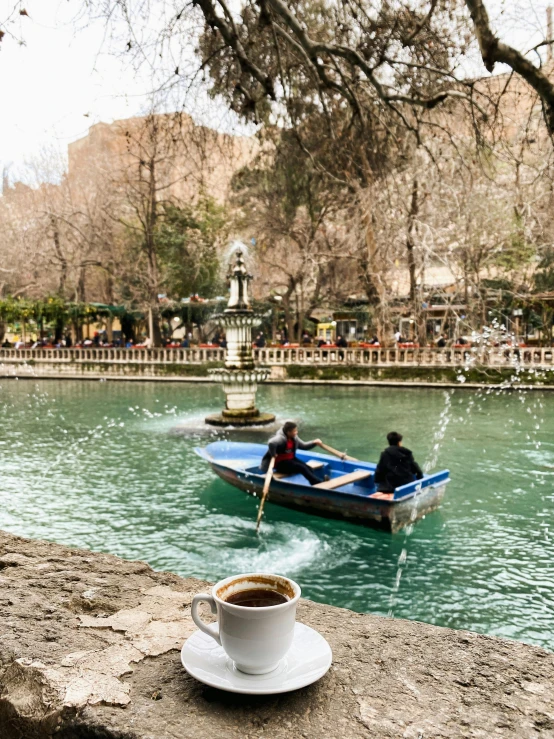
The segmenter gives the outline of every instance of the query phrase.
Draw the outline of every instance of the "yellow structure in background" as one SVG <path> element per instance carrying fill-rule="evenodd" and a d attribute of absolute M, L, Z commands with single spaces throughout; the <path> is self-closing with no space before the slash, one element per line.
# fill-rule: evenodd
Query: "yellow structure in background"
<path fill-rule="evenodd" d="M 334 343 L 336 339 L 336 322 L 334 320 L 333 322 L 321 323 L 317 323 L 317 340 L 323 339 L 327 343 Z"/>

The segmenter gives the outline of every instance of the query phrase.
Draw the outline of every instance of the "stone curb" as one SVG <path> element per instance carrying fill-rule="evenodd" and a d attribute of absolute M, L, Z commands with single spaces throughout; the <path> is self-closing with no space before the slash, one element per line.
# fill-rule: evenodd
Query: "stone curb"
<path fill-rule="evenodd" d="M 492 389 L 510 391 L 554 391 L 554 385 L 505 385 L 501 383 L 463 383 L 439 382 L 375 380 L 328 380 L 306 379 L 267 379 L 263 385 L 306 385 L 373 386 L 412 388 L 449 389 Z M 206 383 L 218 385 L 219 383 L 207 377 L 127 376 L 107 376 L 103 374 L 46 374 L 42 375 L 34 374 L 25 374 L 17 375 L 0 373 L 0 379 L 25 380 L 77 380 L 111 382 L 147 382 L 170 383 Z"/>
<path fill-rule="evenodd" d="M 521 643 L 419 623 L 360 614 L 307 601 L 300 602 L 298 619 L 320 631 L 332 645 L 334 658 L 332 668 L 317 684 L 282 696 L 239 696 L 208 688 L 187 675 L 180 664 L 179 647 L 194 628 L 189 615 L 191 596 L 207 587 L 200 581 L 154 570 L 142 562 L 129 562 L 113 556 L 22 538 L 0 531 L 0 736 L 4 739 L 204 739 L 233 739 L 301 737 L 312 739 L 343 737 L 426 739 L 471 737 L 554 738 L 554 653 Z"/>

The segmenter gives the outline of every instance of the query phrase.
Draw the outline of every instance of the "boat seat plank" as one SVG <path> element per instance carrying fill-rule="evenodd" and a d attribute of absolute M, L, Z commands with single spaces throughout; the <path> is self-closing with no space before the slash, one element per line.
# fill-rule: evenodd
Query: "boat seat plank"
<path fill-rule="evenodd" d="M 317 460 L 310 460 L 306 463 L 311 469 L 315 470 L 320 469 L 325 466 L 324 462 Z M 273 477 L 277 479 L 284 479 L 293 476 L 297 473 L 274 473 Z"/>
<path fill-rule="evenodd" d="M 351 473 L 320 483 L 313 486 L 314 488 L 332 490 L 367 478 L 372 475 L 372 471 L 358 470 Z"/>
<path fill-rule="evenodd" d="M 322 461 L 311 459 L 313 460 L 309 460 L 306 464 L 311 468 L 315 470 L 316 469 L 320 469 L 325 466 L 325 463 Z"/>

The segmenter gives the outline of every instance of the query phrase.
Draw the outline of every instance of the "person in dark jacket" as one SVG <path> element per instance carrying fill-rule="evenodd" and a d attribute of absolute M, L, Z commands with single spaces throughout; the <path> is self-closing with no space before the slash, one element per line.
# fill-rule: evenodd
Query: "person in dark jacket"
<path fill-rule="evenodd" d="M 382 452 L 375 473 L 375 481 L 379 492 L 393 492 L 396 488 L 422 478 L 423 472 L 415 460 L 411 451 L 402 446 L 402 434 L 392 431 L 387 436 L 389 447 Z"/>
<path fill-rule="evenodd" d="M 307 450 L 323 445 L 319 438 L 306 443 L 298 437 L 298 428 L 296 423 L 289 421 L 268 441 L 268 450 L 264 456 L 260 466 L 263 471 L 267 472 L 271 459 L 275 457 L 275 471 L 287 475 L 301 474 L 313 485 L 322 482 L 322 479 L 317 477 L 307 464 L 296 458 L 296 449 Z"/>
<path fill-rule="evenodd" d="M 348 344 L 345 338 L 339 335 L 336 340 L 336 346 L 342 349 L 343 348 L 347 348 Z M 339 351 L 338 354 L 339 360 L 343 361 L 345 356 L 343 351 Z"/>

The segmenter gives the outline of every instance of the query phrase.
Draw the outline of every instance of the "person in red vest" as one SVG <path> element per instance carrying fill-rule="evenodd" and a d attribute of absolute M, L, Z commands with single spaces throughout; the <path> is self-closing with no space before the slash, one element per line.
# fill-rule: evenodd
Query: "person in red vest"
<path fill-rule="evenodd" d="M 261 462 L 261 469 L 267 473 L 271 459 L 275 457 L 275 472 L 288 475 L 301 474 L 313 485 L 323 482 L 306 463 L 296 458 L 297 449 L 308 450 L 323 444 L 319 438 L 308 442 L 302 441 L 298 436 L 298 428 L 296 423 L 289 421 L 268 441 L 268 449 Z"/>

